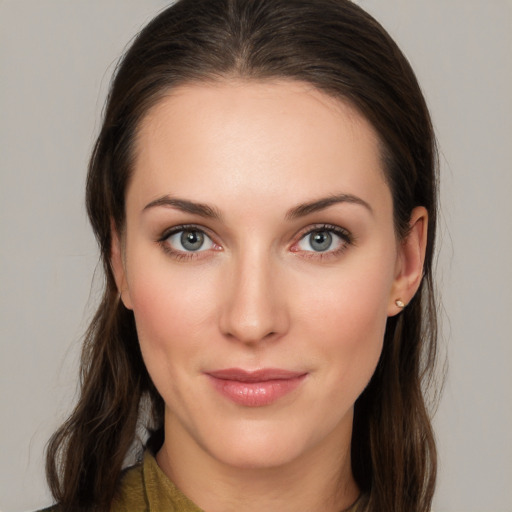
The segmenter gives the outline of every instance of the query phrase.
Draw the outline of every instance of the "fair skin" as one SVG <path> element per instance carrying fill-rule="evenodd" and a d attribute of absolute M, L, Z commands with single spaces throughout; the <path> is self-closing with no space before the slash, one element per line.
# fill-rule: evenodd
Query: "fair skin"
<path fill-rule="evenodd" d="M 149 372 L 165 403 L 165 442 L 157 456 L 157 463 L 182 491 L 207 512 L 246 511 L 338 511 L 350 505 L 360 494 L 351 474 L 350 447 L 354 403 L 370 380 L 381 352 L 387 317 L 401 312 L 394 300 L 410 301 L 420 284 L 426 240 L 427 214 L 421 206 L 412 211 L 408 239 L 398 242 L 394 231 L 392 198 L 384 177 L 375 130 L 355 109 L 300 82 L 256 82 L 227 80 L 219 83 L 184 85 L 174 90 L 149 111 L 139 129 L 133 177 L 126 192 L 126 227 L 121 237 L 114 235 L 112 265 L 124 305 L 134 311 L 142 353 Z"/>

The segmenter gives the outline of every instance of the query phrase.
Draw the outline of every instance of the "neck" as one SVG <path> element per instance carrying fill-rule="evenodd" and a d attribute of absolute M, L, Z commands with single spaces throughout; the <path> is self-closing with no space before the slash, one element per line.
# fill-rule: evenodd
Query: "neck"
<path fill-rule="evenodd" d="M 350 448 L 351 431 L 340 440 L 338 431 L 332 433 L 339 438 L 328 440 L 292 461 L 278 466 L 261 468 L 235 467 L 223 463 L 212 457 L 196 444 L 187 442 L 182 436 L 185 432 L 177 432 L 166 427 L 166 440 L 157 455 L 157 462 L 164 472 L 182 492 L 201 508 L 210 512 L 232 512 L 241 510 L 252 512 L 264 510 L 269 511 L 289 512 L 321 510 L 327 512 L 339 512 L 348 508 L 356 501 L 359 491 L 351 471 Z"/>

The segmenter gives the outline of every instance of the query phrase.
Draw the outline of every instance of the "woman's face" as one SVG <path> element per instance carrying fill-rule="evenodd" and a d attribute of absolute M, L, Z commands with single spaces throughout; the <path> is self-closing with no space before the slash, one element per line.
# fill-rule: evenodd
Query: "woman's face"
<path fill-rule="evenodd" d="M 123 302 L 134 311 L 141 349 L 149 372 L 166 405 L 166 446 L 170 450 L 242 468 L 272 467 L 347 448 L 350 440 L 354 402 L 370 380 L 380 356 L 387 316 L 398 313 L 395 301 L 399 297 L 404 254 L 393 230 L 392 198 L 384 177 L 376 135 L 370 124 L 351 107 L 299 82 L 227 82 L 184 86 L 174 90 L 151 110 L 141 125 L 137 143 L 134 173 L 126 194 L 126 229 L 121 243 L 114 243 L 113 263 Z"/>

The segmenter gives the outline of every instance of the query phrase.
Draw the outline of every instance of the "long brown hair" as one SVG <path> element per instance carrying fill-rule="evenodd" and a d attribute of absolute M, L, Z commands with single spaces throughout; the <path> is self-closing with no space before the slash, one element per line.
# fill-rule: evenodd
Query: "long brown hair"
<path fill-rule="evenodd" d="M 369 120 L 379 134 L 386 178 L 393 196 L 395 229 L 399 239 L 405 238 L 412 208 L 422 204 L 429 212 L 428 241 L 421 288 L 403 312 L 387 321 L 383 352 L 372 380 L 356 402 L 352 448 L 352 469 L 358 485 L 368 498 L 367 511 L 428 512 L 432 500 L 436 473 L 436 448 L 424 395 L 432 381 L 436 353 L 437 327 L 432 273 L 437 207 L 437 164 L 435 140 L 428 110 L 412 69 L 390 36 L 370 15 L 348 0 L 181 0 L 158 15 L 140 33 L 119 64 L 107 100 L 103 123 L 90 161 L 87 185 L 87 210 L 100 247 L 105 275 L 104 296 L 85 336 L 81 370 L 81 394 L 74 412 L 50 440 L 47 455 L 47 478 L 54 496 L 64 511 L 88 509 L 108 510 L 124 463 L 141 429 L 153 434 L 152 441 L 162 437 L 163 402 L 150 379 L 140 353 L 133 315 L 120 301 L 110 265 L 112 221 L 121 233 L 125 219 L 125 193 L 132 170 L 134 139 L 141 120 L 169 89 L 188 82 L 220 80 L 232 77 L 259 80 L 278 78 L 303 81 L 334 97 L 347 101 Z"/>

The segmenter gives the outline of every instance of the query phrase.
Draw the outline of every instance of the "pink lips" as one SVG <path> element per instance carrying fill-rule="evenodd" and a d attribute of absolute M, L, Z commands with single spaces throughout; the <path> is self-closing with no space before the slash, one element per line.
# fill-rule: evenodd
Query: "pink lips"
<path fill-rule="evenodd" d="M 296 389 L 308 374 L 301 372 L 296 372 L 280 369 L 265 369 L 254 371 L 248 371 L 236 368 L 230 368 L 205 373 L 207 374 L 216 390 L 235 403 L 249 407 L 256 407 L 268 405 L 272 403 Z"/>

